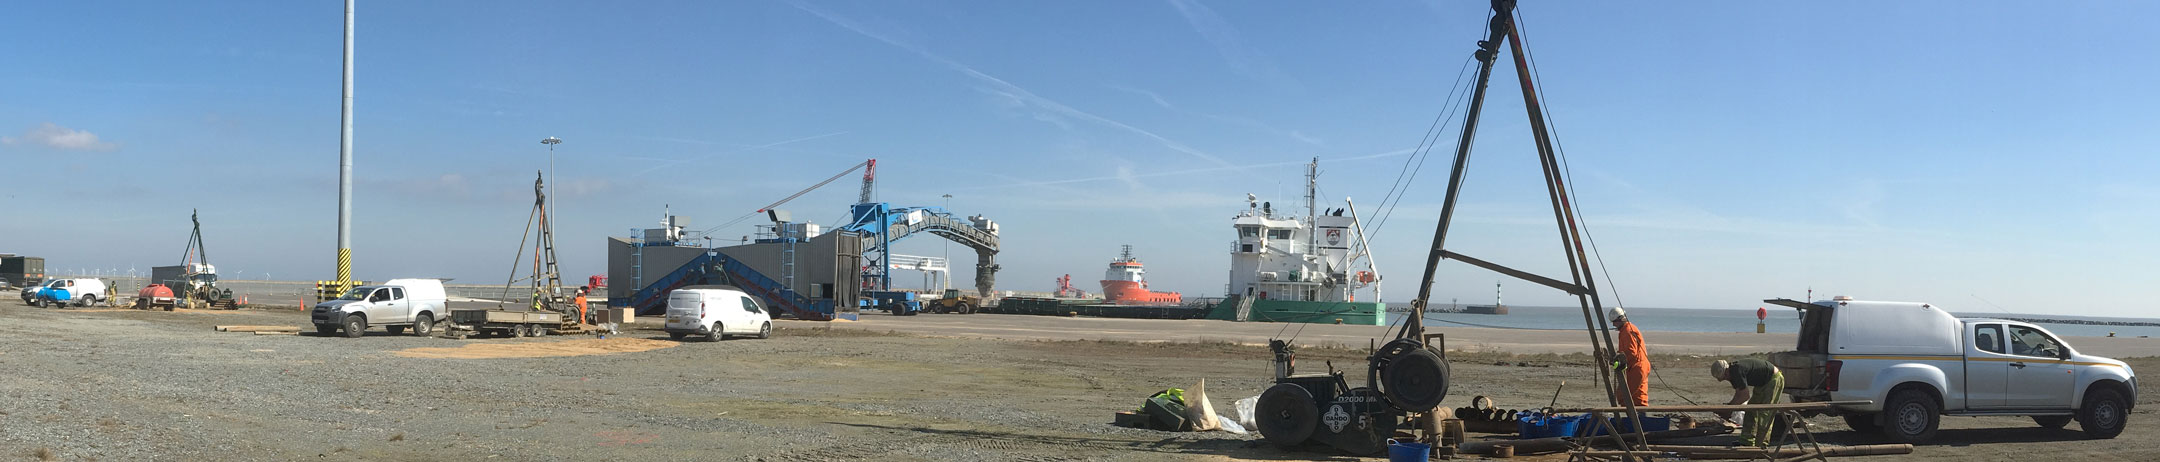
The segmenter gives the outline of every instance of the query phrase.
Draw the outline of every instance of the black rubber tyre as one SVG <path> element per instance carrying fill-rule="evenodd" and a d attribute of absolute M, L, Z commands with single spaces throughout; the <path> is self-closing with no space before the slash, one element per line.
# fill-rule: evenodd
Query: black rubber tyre
<path fill-rule="evenodd" d="M 515 338 L 523 338 L 530 335 L 530 326 L 521 324 L 515 325 L 510 328 L 511 336 Z"/>
<path fill-rule="evenodd" d="M 399 335 L 403 334 L 406 329 L 406 326 L 384 326 L 385 330 L 392 335 Z"/>
<path fill-rule="evenodd" d="M 2074 416 L 2062 415 L 2056 416 L 2031 416 L 2036 424 L 2044 428 L 2051 429 L 2062 429 L 2075 418 Z"/>
<path fill-rule="evenodd" d="M 976 308 L 971 304 L 963 303 L 959 305 L 958 312 L 961 314 L 971 314 L 975 312 Z"/>
<path fill-rule="evenodd" d="M 671 340 L 679 341 L 685 338 L 687 335 L 686 333 L 672 332 L 668 334 Z"/>
<path fill-rule="evenodd" d="M 772 328 L 771 323 L 767 322 L 762 325 L 759 333 L 756 338 L 759 339 L 770 339 L 772 336 Z"/>
<path fill-rule="evenodd" d="M 349 338 L 358 338 L 362 336 L 366 328 L 366 322 L 360 315 L 348 315 L 344 320 L 342 327 L 345 336 Z"/>
<path fill-rule="evenodd" d="M 415 323 L 412 327 L 413 334 L 417 336 L 431 336 L 434 332 L 434 325 L 435 321 L 430 314 L 421 314 L 415 319 Z"/>
<path fill-rule="evenodd" d="M 78 307 L 89 307 L 96 306 L 97 302 L 96 296 L 87 294 L 75 300 Z"/>
<path fill-rule="evenodd" d="M 1841 416 L 1848 427 L 1854 431 L 1864 433 L 1874 433 L 1882 431 L 1882 427 L 1877 420 L 1879 414 L 1871 413 L 1863 414 L 1846 414 Z"/>
<path fill-rule="evenodd" d="M 1278 383 L 1263 392 L 1255 406 L 1256 424 L 1258 431 L 1266 441 L 1280 448 L 1289 449 L 1301 445 L 1318 430 L 1320 414 L 1312 395 L 1302 387 L 1288 383 Z"/>
<path fill-rule="evenodd" d="M 2103 387 L 2088 391 L 2082 407 L 2077 411 L 2077 419 L 2089 439 L 2111 439 L 2117 437 L 2126 427 L 2128 415 L 2128 404 L 2122 393 L 2116 389 Z"/>
<path fill-rule="evenodd" d="M 1438 406 L 1445 397 L 1449 389 L 1449 368 L 1445 361 L 1429 349 L 1419 348 L 1397 356 L 1388 362 L 1381 372 L 1382 384 L 1385 388 L 1387 400 L 1397 408 L 1411 412 L 1427 412 Z"/>
<path fill-rule="evenodd" d="M 544 337 L 548 335 L 548 330 L 545 326 L 537 325 L 529 325 L 530 333 L 532 337 Z"/>
<path fill-rule="evenodd" d="M 717 342 L 724 340 L 726 336 L 723 329 L 723 324 L 716 322 L 711 326 L 710 331 L 706 334 L 705 339 L 706 341 Z"/>
<path fill-rule="evenodd" d="M 1932 395 L 1923 390 L 1908 388 L 1892 392 L 1884 408 L 1887 425 L 1882 428 L 1883 433 L 1896 442 L 1912 444 L 1922 443 L 1933 438 L 1939 428 L 1941 413 L 1940 404 L 1936 402 Z"/>

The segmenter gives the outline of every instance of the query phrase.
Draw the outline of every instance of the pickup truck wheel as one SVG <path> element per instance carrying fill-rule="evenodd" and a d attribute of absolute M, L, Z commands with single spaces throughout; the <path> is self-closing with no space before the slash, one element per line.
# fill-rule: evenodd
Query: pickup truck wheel
<path fill-rule="evenodd" d="M 430 336 L 434 330 L 434 319 L 429 314 L 421 314 L 415 319 L 415 323 L 412 328 L 414 335 L 419 336 Z"/>
<path fill-rule="evenodd" d="M 344 331 L 344 335 L 349 338 L 358 338 L 362 336 L 366 328 L 366 322 L 360 315 L 348 315 L 344 320 L 342 327 Z"/>
<path fill-rule="evenodd" d="M 1930 439 L 1937 433 L 1941 414 L 1940 406 L 1929 393 L 1916 389 L 1905 389 L 1893 392 L 1884 409 L 1888 425 L 1883 427 L 1884 434 L 1897 442 L 1915 444 L 1924 442 Z"/>
<path fill-rule="evenodd" d="M 715 322 L 711 327 L 706 336 L 706 341 L 717 342 L 725 339 L 723 324 Z"/>
<path fill-rule="evenodd" d="M 2112 388 L 2098 388 L 2088 392 L 2084 403 L 2077 415 L 2077 419 L 2088 437 L 2094 439 L 2112 439 L 2121 433 L 2126 425 L 2127 415 L 2127 403 L 2120 391 Z"/>
<path fill-rule="evenodd" d="M 1872 413 L 1864 414 L 1847 414 L 1842 417 L 1847 426 L 1854 431 L 1864 433 L 1873 433 L 1881 431 L 1881 425 L 1877 422 L 1878 414 Z"/>
<path fill-rule="evenodd" d="M 2031 416 L 2035 423 L 2044 428 L 2051 429 L 2062 429 L 2073 420 L 2073 416 L 2068 416 Z"/>

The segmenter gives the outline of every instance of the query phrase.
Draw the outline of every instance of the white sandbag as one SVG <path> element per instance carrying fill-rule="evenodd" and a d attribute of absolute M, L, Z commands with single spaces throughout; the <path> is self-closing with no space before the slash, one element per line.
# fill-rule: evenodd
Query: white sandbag
<path fill-rule="evenodd" d="M 1259 395 L 1238 400 L 1234 402 L 1234 406 L 1233 413 L 1235 421 L 1240 425 L 1246 428 L 1254 428 L 1257 426 L 1256 421 L 1256 408 Z"/>
<path fill-rule="evenodd" d="M 1240 435 L 1247 434 L 1247 430 L 1237 422 L 1233 420 L 1228 416 L 1218 416 L 1218 421 L 1221 429 L 1225 431 Z"/>
<path fill-rule="evenodd" d="M 1205 393 L 1205 380 L 1203 379 L 1185 394 L 1188 421 L 1192 422 L 1194 431 L 1206 431 L 1219 429 L 1220 425 L 1218 415 L 1214 410 Z"/>

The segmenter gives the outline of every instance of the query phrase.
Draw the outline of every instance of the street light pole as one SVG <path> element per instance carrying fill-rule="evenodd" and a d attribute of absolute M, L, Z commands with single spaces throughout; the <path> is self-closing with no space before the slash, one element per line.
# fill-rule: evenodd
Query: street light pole
<path fill-rule="evenodd" d="M 944 264 L 945 268 L 944 275 L 941 279 L 942 289 L 950 289 L 950 283 L 951 270 L 950 253 L 949 251 L 951 239 L 944 240 Z M 950 194 L 943 194 L 945 212 L 950 215 L 949 205 L 953 196 Z"/>
<path fill-rule="evenodd" d="M 548 217 L 551 230 L 552 228 L 552 219 L 556 213 L 555 206 L 556 201 L 554 192 L 556 179 L 555 174 L 555 159 L 553 153 L 554 146 L 563 142 L 558 138 L 550 136 L 541 140 L 541 143 L 548 145 L 550 165 L 549 172 L 548 197 Z"/>

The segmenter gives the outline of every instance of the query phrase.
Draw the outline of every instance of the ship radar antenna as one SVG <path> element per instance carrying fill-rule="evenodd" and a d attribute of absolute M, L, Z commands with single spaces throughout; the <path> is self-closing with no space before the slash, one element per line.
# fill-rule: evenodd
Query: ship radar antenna
<path fill-rule="evenodd" d="M 1129 262 L 1134 260 L 1132 253 L 1132 246 L 1128 244 L 1129 245 L 1122 245 L 1122 253 L 1119 261 Z"/>

